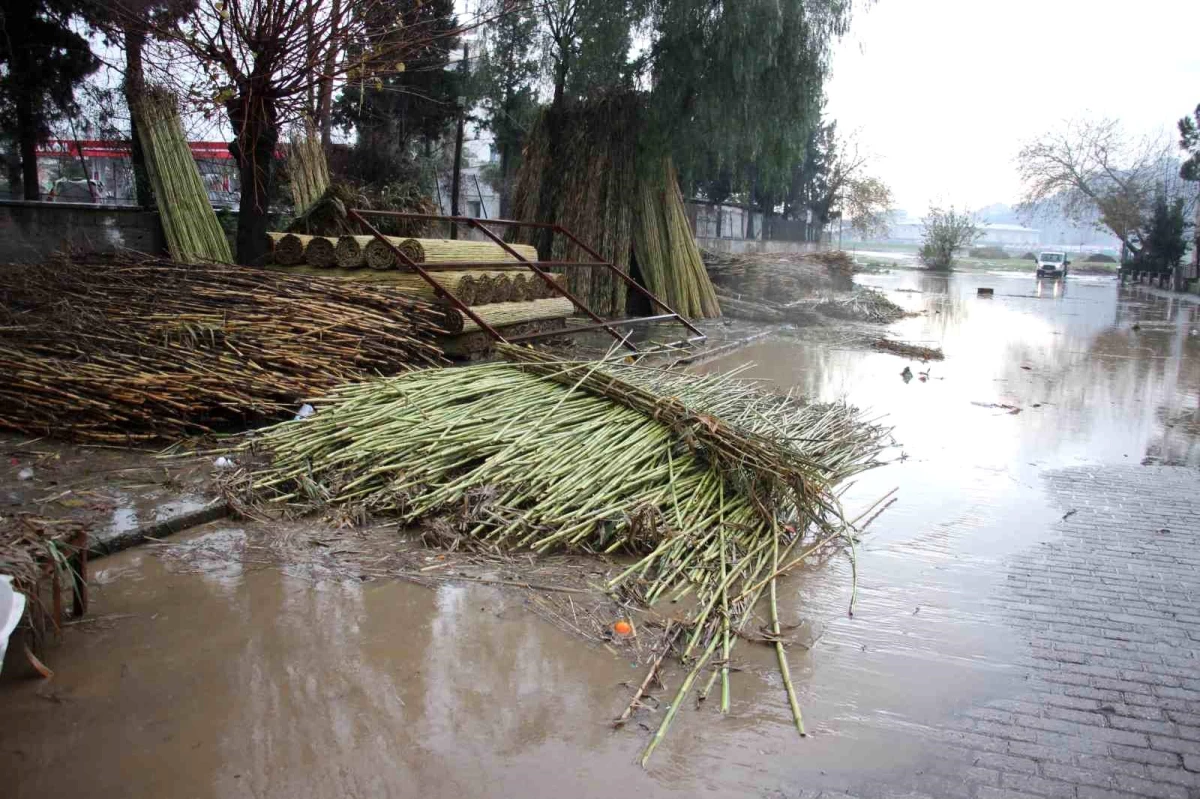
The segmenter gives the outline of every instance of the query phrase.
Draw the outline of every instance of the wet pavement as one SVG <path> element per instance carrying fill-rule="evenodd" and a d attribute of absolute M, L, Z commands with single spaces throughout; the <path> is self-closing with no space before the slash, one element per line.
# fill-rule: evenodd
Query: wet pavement
<path fill-rule="evenodd" d="M 609 725 L 644 672 L 618 653 L 583 643 L 529 613 L 519 592 L 449 583 L 434 590 L 399 582 L 328 579 L 253 560 L 212 559 L 180 570 L 145 548 L 97 562 L 93 621 L 71 627 L 52 654 L 53 681 L 0 683 L 0 782 L 19 796 L 612 796 L 617 795 L 854 796 L 1196 796 L 1200 687 L 1188 674 L 1200 643 L 1200 618 L 1186 613 L 1200 597 L 1200 564 L 1195 559 L 1200 417 L 1200 305 L 1105 278 L 1071 277 L 1064 285 L 1023 276 L 976 273 L 944 276 L 898 271 L 859 278 L 918 314 L 889 327 L 889 336 L 945 350 L 946 361 L 927 364 L 789 333 L 768 337 L 700 369 L 722 369 L 752 359 L 751 375 L 823 400 L 840 399 L 875 409 L 895 427 L 894 463 L 861 477 L 844 498 L 852 513 L 897 487 L 897 500 L 868 530 L 858 550 L 858 602 L 850 618 L 850 562 L 842 558 L 788 579 L 780 600 L 785 623 L 807 622 L 816 641 L 789 654 L 810 737 L 796 739 L 771 650 L 746 644 L 738 649 L 731 716 L 722 718 L 711 708 L 684 707 L 646 773 L 634 763 L 650 732 L 640 724 L 615 732 Z M 188 538 L 232 549 L 243 531 L 217 523 Z"/>

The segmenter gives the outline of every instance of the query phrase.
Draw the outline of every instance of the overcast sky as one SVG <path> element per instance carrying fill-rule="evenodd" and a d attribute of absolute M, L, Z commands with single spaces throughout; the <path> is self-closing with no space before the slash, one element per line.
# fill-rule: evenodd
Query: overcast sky
<path fill-rule="evenodd" d="M 876 156 L 874 172 L 893 187 L 899 208 L 921 215 L 931 200 L 975 208 L 995 202 L 1016 202 L 1020 189 L 1013 160 L 1023 140 L 1065 118 L 1086 115 L 1120 118 L 1129 130 L 1140 133 L 1166 129 L 1200 102 L 1200 0 L 1005 0 L 882 0 L 857 12 L 850 33 L 837 47 L 826 111 L 846 130 L 857 130 L 861 145 Z"/>

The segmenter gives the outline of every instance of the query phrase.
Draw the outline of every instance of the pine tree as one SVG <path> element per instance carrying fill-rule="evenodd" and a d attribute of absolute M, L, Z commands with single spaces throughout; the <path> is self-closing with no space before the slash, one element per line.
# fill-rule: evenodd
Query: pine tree
<path fill-rule="evenodd" d="M 347 74 L 346 86 L 335 104 L 334 119 L 346 130 L 358 133 L 352 160 L 352 176 L 367 183 L 382 185 L 413 177 L 412 148 L 416 142 L 436 142 L 456 119 L 462 83 L 457 72 L 446 69 L 457 46 L 454 0 L 397 0 L 391 3 L 368 6 L 371 17 L 365 21 L 363 37 L 349 48 L 348 57 L 358 66 Z M 400 71 L 391 65 L 377 63 L 376 52 L 388 53 L 397 49 L 392 40 L 410 36 L 418 30 L 424 44 L 408 54 Z"/>
<path fill-rule="evenodd" d="M 87 40 L 69 28 L 72 19 L 78 19 L 85 5 L 71 0 L 0 0 L 0 20 L 3 24 L 4 35 L 0 37 L 0 62 L 4 67 L 0 80 L 0 132 L 17 142 L 21 165 L 21 177 L 25 199 L 36 200 L 40 198 L 36 151 L 38 142 L 48 137 L 51 123 L 57 119 L 75 113 L 74 92 L 77 85 L 98 68 L 100 62 L 90 50 Z"/>

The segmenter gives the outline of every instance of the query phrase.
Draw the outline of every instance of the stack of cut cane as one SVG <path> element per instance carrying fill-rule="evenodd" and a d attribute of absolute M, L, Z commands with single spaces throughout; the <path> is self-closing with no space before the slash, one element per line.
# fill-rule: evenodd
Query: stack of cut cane
<path fill-rule="evenodd" d="M 456 309 L 446 294 L 452 294 L 488 325 L 502 332 L 540 327 L 547 323 L 558 324 L 575 311 L 572 302 L 501 246 L 490 242 L 437 239 L 344 235 L 336 238 L 279 232 L 269 234 L 273 265 L 294 272 L 380 283 L 445 305 L 450 335 L 444 344 L 449 354 L 470 355 L 488 347 L 488 339 L 476 321 Z M 424 266 L 438 285 L 438 289 L 410 268 L 396 254 L 397 249 L 413 262 Z M 534 246 L 511 245 L 521 257 L 535 262 L 538 256 Z M 565 286 L 565 275 L 552 275 L 554 283 Z"/>

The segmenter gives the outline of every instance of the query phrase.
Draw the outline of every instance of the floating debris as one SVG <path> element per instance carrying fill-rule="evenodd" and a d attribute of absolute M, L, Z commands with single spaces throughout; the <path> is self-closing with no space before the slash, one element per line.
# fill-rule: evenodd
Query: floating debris
<path fill-rule="evenodd" d="M 881 338 L 875 341 L 873 345 L 875 349 L 888 352 L 905 357 L 918 359 L 923 361 L 936 360 L 944 360 L 944 352 L 939 348 L 934 348 Z"/>

